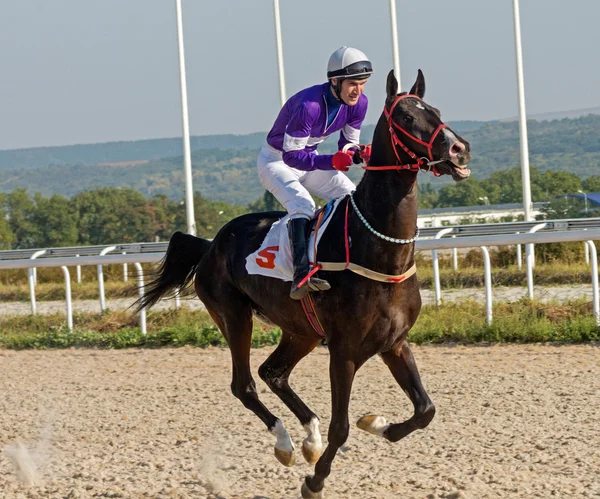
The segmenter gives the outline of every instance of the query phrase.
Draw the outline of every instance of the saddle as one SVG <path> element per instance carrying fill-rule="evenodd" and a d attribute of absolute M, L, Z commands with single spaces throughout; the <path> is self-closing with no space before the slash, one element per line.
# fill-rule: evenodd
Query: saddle
<path fill-rule="evenodd" d="M 270 229 L 258 250 L 246 257 L 246 269 L 249 274 L 261 275 L 291 282 L 293 278 L 293 267 L 291 250 L 289 244 L 289 240 L 287 226 L 290 216 L 286 215 L 272 225 Z M 310 226 L 310 234 L 308 239 L 309 257 L 310 262 L 314 265 L 316 252 L 320 239 L 342 199 L 336 199 L 329 202 L 322 208 L 316 212 Z"/>

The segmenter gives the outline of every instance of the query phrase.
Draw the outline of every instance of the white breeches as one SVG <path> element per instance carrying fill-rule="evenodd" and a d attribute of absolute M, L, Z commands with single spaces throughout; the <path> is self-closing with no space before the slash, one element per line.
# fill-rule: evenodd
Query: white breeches
<path fill-rule="evenodd" d="M 258 156 L 257 165 L 259 179 L 264 188 L 271 192 L 293 218 L 305 217 L 311 219 L 314 214 L 316 207 L 311 194 L 327 200 L 338 198 L 349 194 L 355 190 L 356 186 L 344 173 L 334 170 L 318 170 L 306 172 L 289 167 L 283 162 L 281 153 L 267 145 L 262 148 Z"/>

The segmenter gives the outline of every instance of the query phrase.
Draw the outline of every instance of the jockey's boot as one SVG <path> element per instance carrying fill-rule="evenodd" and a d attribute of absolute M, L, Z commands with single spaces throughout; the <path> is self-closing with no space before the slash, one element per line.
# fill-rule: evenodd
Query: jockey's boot
<path fill-rule="evenodd" d="M 294 271 L 291 291 L 290 296 L 292 299 L 299 300 L 305 296 L 310 291 L 322 291 L 329 290 L 331 286 L 327 281 L 319 278 L 314 275 L 300 287 L 301 282 L 305 279 L 310 270 L 307 247 L 308 245 L 307 239 L 310 220 L 302 217 L 290 219 L 288 223 L 288 233 L 292 254 Z"/>

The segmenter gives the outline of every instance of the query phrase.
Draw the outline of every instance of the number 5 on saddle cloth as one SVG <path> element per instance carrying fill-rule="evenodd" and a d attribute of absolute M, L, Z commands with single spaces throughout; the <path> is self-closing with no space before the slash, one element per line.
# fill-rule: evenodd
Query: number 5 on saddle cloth
<path fill-rule="evenodd" d="M 260 275 L 292 282 L 293 278 L 293 264 L 287 226 L 290 216 L 286 215 L 272 225 L 260 248 L 246 258 L 246 269 L 249 274 Z M 332 200 L 323 208 L 317 212 L 312 224 L 308 244 L 308 256 L 310 262 L 314 262 L 315 250 L 336 209 L 343 198 Z M 316 220 L 320 218 L 318 232 L 315 236 Z"/>

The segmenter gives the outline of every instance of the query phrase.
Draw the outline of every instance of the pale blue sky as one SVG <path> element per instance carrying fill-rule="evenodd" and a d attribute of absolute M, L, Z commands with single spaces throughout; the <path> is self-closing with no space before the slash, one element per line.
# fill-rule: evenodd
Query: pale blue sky
<path fill-rule="evenodd" d="M 1 0 L 0 9 L 0 149 L 181 136 L 181 122 L 174 0 Z M 512 0 L 397 0 L 402 83 L 405 88 L 414 80 L 418 67 L 424 71 L 428 86 L 426 100 L 440 108 L 446 121 L 467 119 L 486 120 L 517 115 L 512 9 Z M 268 131 L 279 109 L 272 0 L 183 0 L 191 134 L 196 135 Z M 528 114 L 600 106 L 600 68 L 598 52 L 600 45 L 600 2 L 596 0 L 520 0 Z M 366 122 L 374 123 L 382 110 L 386 74 L 392 67 L 389 0 L 358 1 L 280 0 L 287 88 L 288 96 L 304 87 L 324 81 L 327 60 L 331 52 L 342 45 L 357 46 L 371 58 L 376 72 L 367 85 L 370 107 Z"/>

